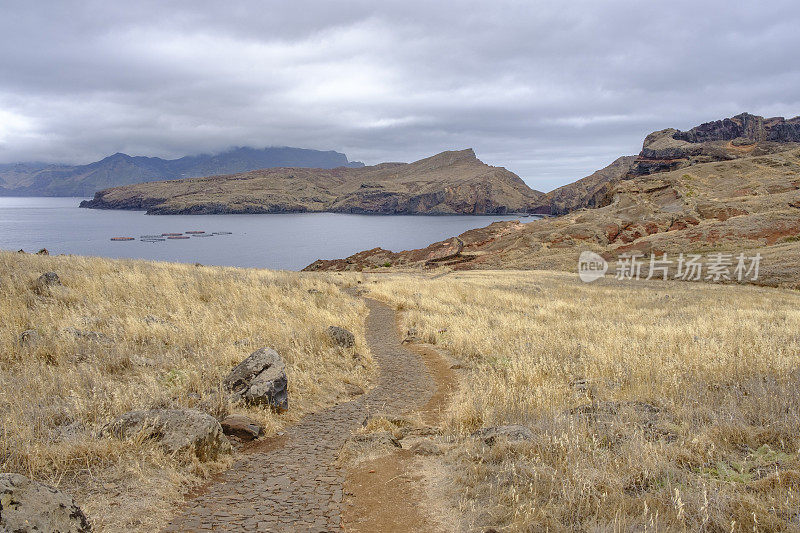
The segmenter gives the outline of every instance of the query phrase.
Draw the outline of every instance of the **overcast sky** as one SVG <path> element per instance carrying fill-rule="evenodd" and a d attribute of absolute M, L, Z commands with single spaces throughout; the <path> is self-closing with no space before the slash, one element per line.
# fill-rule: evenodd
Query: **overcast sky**
<path fill-rule="evenodd" d="M 445 150 L 472 147 L 483 161 L 513 170 L 535 188 L 549 190 L 600 169 L 620 155 L 637 153 L 647 132 L 668 127 L 684 128 L 744 111 L 771 116 L 800 115 L 800 4 L 796 1 L 568 1 L 390 2 L 274 1 L 180 2 L 0 1 L 0 162 L 35 160 L 86 163 L 116 152 L 172 157 L 242 146 L 291 146 L 337 150 L 370 164 L 386 161 L 412 161 Z"/>

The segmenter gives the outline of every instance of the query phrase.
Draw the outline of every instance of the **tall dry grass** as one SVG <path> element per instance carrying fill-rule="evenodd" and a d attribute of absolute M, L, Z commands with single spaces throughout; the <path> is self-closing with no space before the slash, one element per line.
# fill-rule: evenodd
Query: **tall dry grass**
<path fill-rule="evenodd" d="M 362 283 L 373 295 L 403 309 L 403 326 L 416 329 L 422 339 L 448 349 L 470 369 L 446 416 L 448 433 L 456 442 L 444 461 L 456 485 L 452 494 L 464 515 L 464 529 L 493 528 L 515 531 L 800 531 L 800 294 L 787 290 L 665 282 L 619 282 L 609 279 L 583 285 L 573 273 L 505 272 L 454 273 L 434 280 L 421 275 L 372 276 Z M 491 447 L 468 436 L 475 428 L 520 423 L 533 430 L 533 440 L 517 444 L 501 442 Z"/>
<path fill-rule="evenodd" d="M 0 251 L 0 472 L 18 472 L 54 485 L 72 494 L 100 531 L 156 530 L 171 514 L 182 493 L 210 473 L 226 466 L 226 462 L 204 465 L 192 459 L 165 456 L 154 444 L 97 437 L 101 427 L 126 410 L 162 407 L 193 407 L 221 416 L 230 411 L 243 412 L 261 421 L 270 434 L 308 412 L 346 397 L 345 381 L 366 387 L 373 366 L 364 342 L 363 319 L 367 311 L 361 302 L 342 294 L 326 276 L 75 257 L 46 257 Z M 232 406 L 218 390 L 221 380 L 233 366 L 262 345 L 274 347 L 286 360 L 291 408 L 282 416 L 263 409 Z M 329 324 L 349 328 L 358 338 L 355 352 L 334 347 L 324 332 Z M 36 293 L 35 279 L 45 271 L 56 271 L 64 285 Z M 20 344 L 20 333 L 35 329 L 40 341 L 27 347 Z"/>

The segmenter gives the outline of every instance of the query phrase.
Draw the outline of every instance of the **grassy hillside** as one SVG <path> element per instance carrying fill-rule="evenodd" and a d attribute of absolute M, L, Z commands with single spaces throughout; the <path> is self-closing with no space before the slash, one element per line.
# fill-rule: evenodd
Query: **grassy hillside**
<path fill-rule="evenodd" d="M 193 459 L 167 456 L 149 441 L 124 441 L 99 437 L 100 428 L 125 411 L 160 407 L 197 407 L 218 416 L 240 411 L 260 421 L 270 435 L 303 414 L 347 397 L 345 382 L 365 387 L 373 367 L 363 340 L 364 304 L 343 294 L 324 277 L 262 271 L 73 257 L 48 257 L 0 251 L 0 429 L 0 472 L 19 472 L 70 492 L 98 529 L 112 531 L 155 531 L 172 512 L 183 491 L 227 463 L 201 464 Z M 229 404 L 225 395 L 217 394 L 221 379 L 252 351 L 264 346 L 274 347 L 286 361 L 291 409 L 281 416 L 260 408 L 247 409 Z M 324 332 L 328 325 L 342 325 L 357 334 L 356 359 L 351 351 L 334 347 Z M 36 278 L 47 271 L 56 271 L 63 285 L 39 293 L 34 290 Z M 38 333 L 38 343 L 22 346 L 20 333 L 32 329 Z"/>
<path fill-rule="evenodd" d="M 459 510 L 465 530 L 557 531 L 796 531 L 800 484 L 800 394 L 797 384 L 800 350 L 800 294 L 788 290 L 669 282 L 617 282 L 611 279 L 584 285 L 572 274 L 549 272 L 457 272 L 433 280 L 418 274 L 365 276 L 364 286 L 374 295 L 404 310 L 402 328 L 414 328 L 421 339 L 447 349 L 466 366 L 462 386 L 447 413 L 445 456 L 427 460 L 430 483 L 450 490 L 450 505 Z M 525 442 L 487 446 L 468 435 L 476 428 L 516 423 L 530 427 L 534 438 Z"/>
<path fill-rule="evenodd" d="M 70 492 L 100 531 L 156 530 L 170 517 L 184 492 L 231 462 L 201 463 L 192 457 L 167 456 L 151 441 L 104 438 L 99 432 L 110 421 L 127 410 L 163 407 L 197 407 L 217 416 L 239 411 L 259 420 L 271 435 L 307 413 L 347 398 L 347 382 L 366 387 L 374 370 L 364 342 L 364 304 L 339 289 L 352 284 L 402 310 L 400 327 L 460 359 L 460 387 L 446 411 L 439 444 L 444 453 L 422 459 L 424 480 L 446 499 L 435 503 L 455 511 L 464 530 L 557 531 L 695 531 L 796 530 L 800 473 L 800 391 L 796 385 L 800 358 L 800 294 L 786 289 L 694 283 L 601 280 L 585 285 L 573 273 L 504 271 L 452 272 L 435 278 L 421 274 L 347 275 L 287 273 L 73 257 L 46 257 L 4 252 L 0 254 L 0 355 L 0 471 L 19 472 Z M 290 410 L 284 414 L 233 405 L 218 393 L 220 381 L 234 365 L 260 346 L 273 346 L 286 360 L 290 386 Z M 488 445 L 470 435 L 476 429 L 508 424 L 523 424 L 533 432 L 529 441 Z M 324 332 L 327 325 L 342 325 L 356 333 L 356 352 L 334 347 Z M 48 270 L 56 272 L 64 285 L 36 291 L 35 279 Z M 20 343 L 21 332 L 33 329 L 39 334 L 37 343 Z"/>

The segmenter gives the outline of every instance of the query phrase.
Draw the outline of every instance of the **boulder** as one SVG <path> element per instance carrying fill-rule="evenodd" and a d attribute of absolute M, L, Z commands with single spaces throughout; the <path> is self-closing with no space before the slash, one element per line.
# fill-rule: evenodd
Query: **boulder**
<path fill-rule="evenodd" d="M 232 393 L 231 397 L 233 401 L 242 401 L 252 404 L 266 405 L 279 410 L 284 410 L 288 408 L 288 402 L 287 379 L 284 362 L 276 351 L 270 348 L 262 348 L 254 352 L 232 370 L 223 383 L 224 387 Z"/>
<path fill-rule="evenodd" d="M 336 326 L 329 326 L 327 330 L 328 335 L 336 345 L 343 347 L 353 347 L 355 344 L 355 337 L 351 332 L 344 328 Z"/>
<path fill-rule="evenodd" d="M 19 341 L 20 346 L 27 347 L 33 346 L 37 344 L 40 338 L 40 337 L 37 331 L 33 329 L 29 329 L 22 332 L 20 336 Z"/>
<path fill-rule="evenodd" d="M 216 419 L 204 412 L 193 409 L 154 409 L 128 412 L 119 417 L 107 427 L 104 433 L 120 438 L 129 438 L 143 433 L 148 437 L 159 441 L 167 453 L 193 453 L 202 461 L 214 460 L 220 455 L 231 451 L 230 443 L 224 435 L 222 427 Z"/>
<path fill-rule="evenodd" d="M 517 442 L 531 440 L 534 438 L 533 432 L 528 427 L 520 425 L 505 425 L 492 427 L 482 428 L 472 433 L 472 436 L 483 440 L 489 446 L 493 445 L 501 437 L 510 442 Z"/>
<path fill-rule="evenodd" d="M 72 497 L 50 486 L 33 481 L 22 475 L 13 473 L 0 473 L 0 531 L 20 533 L 31 532 L 59 532 L 82 533 L 91 531 L 91 527 L 85 515 L 76 504 Z"/>
<path fill-rule="evenodd" d="M 224 433 L 227 435 L 232 435 L 244 440 L 253 440 L 258 438 L 263 431 L 262 427 L 252 419 L 244 415 L 233 414 L 226 417 L 220 422 Z"/>

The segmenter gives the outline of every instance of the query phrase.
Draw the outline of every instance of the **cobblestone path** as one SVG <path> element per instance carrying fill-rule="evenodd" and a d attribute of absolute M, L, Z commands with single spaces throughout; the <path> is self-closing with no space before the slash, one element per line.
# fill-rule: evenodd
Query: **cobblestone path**
<path fill-rule="evenodd" d="M 359 398 L 307 416 L 286 431 L 283 445 L 267 452 L 245 454 L 207 490 L 189 502 L 183 512 L 165 531 L 236 531 L 317 532 L 341 530 L 342 492 L 343 474 L 333 463 L 341 447 L 354 430 L 373 412 L 401 413 L 424 405 L 435 391 L 434 382 L 421 358 L 401 345 L 395 326 L 395 311 L 383 304 L 366 298 L 369 314 L 366 323 L 366 339 L 379 368 L 378 386 Z"/>

